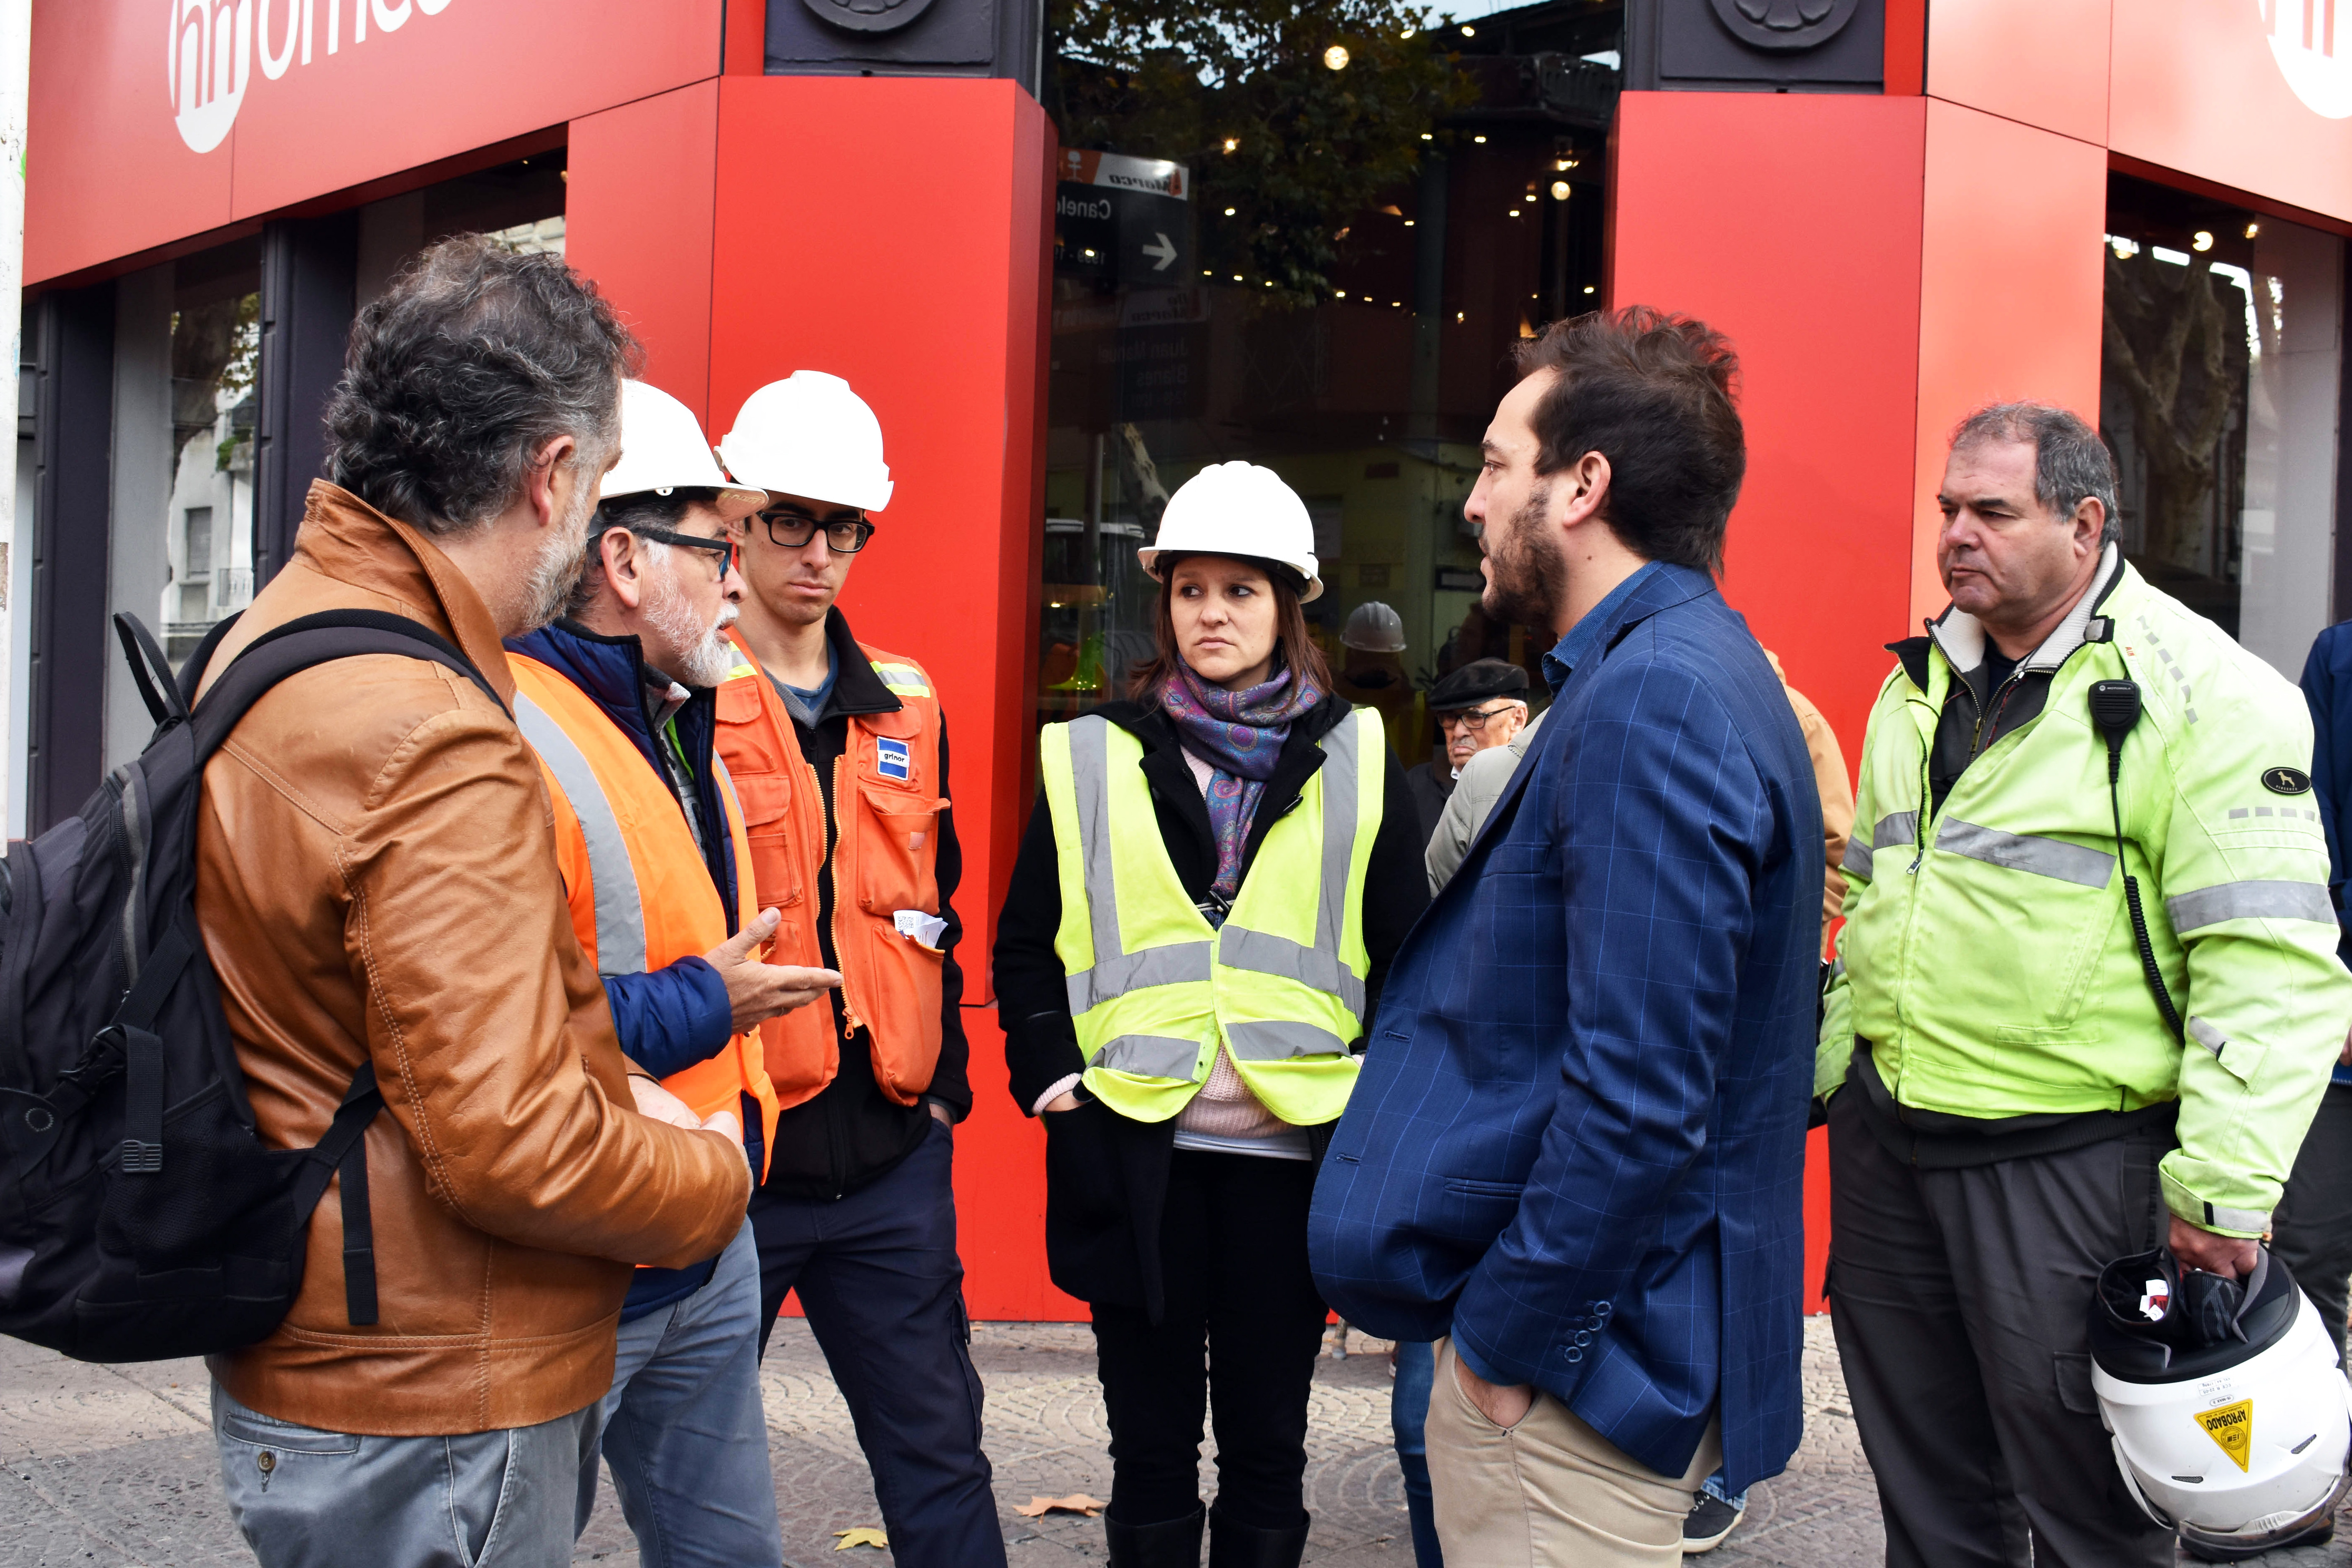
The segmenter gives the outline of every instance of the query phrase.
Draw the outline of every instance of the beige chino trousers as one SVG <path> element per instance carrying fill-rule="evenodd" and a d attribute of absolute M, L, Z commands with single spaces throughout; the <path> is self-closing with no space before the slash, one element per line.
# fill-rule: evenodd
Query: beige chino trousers
<path fill-rule="evenodd" d="M 1659 1475 L 1622 1452 L 1549 1394 L 1538 1392 L 1528 1414 L 1508 1429 L 1497 1426 L 1474 1405 L 1460 1386 L 1451 1339 L 1437 1342 L 1434 1383 L 1424 1428 L 1436 1525 L 1446 1561 L 1454 1568 L 1659 1568 L 1681 1563 L 1683 1527 L 1698 1487 L 1720 1462 L 1720 1421 L 1713 1419 L 1683 1477 Z"/>

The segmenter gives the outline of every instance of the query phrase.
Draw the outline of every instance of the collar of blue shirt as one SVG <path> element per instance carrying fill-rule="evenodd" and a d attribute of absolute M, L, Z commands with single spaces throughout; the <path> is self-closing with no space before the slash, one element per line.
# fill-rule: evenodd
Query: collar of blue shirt
<path fill-rule="evenodd" d="M 1574 668 L 1590 656 L 1625 603 L 1645 581 L 1660 569 L 1655 562 L 1646 562 L 1614 588 L 1546 653 L 1541 659 L 1542 673 L 1554 696 L 1558 696 Z"/>

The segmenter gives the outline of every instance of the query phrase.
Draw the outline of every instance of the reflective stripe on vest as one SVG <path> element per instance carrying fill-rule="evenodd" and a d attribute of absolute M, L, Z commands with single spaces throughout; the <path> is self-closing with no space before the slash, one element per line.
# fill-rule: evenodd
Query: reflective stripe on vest
<path fill-rule="evenodd" d="M 578 818 L 593 875 L 599 974 L 607 976 L 640 973 L 646 971 L 645 921 L 637 882 L 619 822 L 585 754 L 549 713 L 520 689 L 513 702 L 518 726 L 562 786 Z"/>
<path fill-rule="evenodd" d="M 1062 863 L 1065 916 L 1056 942 L 1090 1089 L 1124 1115 L 1152 1121 L 1175 1115 L 1204 1082 L 1221 1041 L 1250 1089 L 1276 1115 L 1299 1125 L 1337 1117 L 1358 1068 L 1348 1049 L 1359 1035 L 1366 1004 L 1360 903 L 1364 866 L 1380 826 L 1384 777 L 1364 764 L 1368 737 L 1382 745 L 1376 712 L 1353 712 L 1319 742 L 1326 760 L 1291 808 L 1269 828 L 1223 927 L 1215 930 L 1184 895 L 1159 834 L 1136 740 L 1098 717 L 1051 727 L 1042 741 L 1044 769 Z"/>

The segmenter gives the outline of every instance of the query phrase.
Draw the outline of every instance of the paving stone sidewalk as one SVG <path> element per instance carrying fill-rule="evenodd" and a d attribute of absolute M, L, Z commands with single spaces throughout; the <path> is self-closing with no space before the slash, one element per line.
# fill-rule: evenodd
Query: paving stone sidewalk
<path fill-rule="evenodd" d="M 207 1414 L 208 1384 L 199 1362 L 107 1368 L 79 1364 L 10 1341 L 0 1341 L 0 1563 L 11 1568 L 244 1565 L 251 1563 L 222 1508 Z M 1088 1332 L 1081 1324 L 980 1324 L 973 1352 L 988 1386 L 988 1437 L 1013 1568 L 1061 1568 L 1104 1559 L 1100 1521 L 1059 1514 L 1032 1521 L 1011 1511 L 1035 1495 L 1109 1494 L 1108 1440 Z M 1710 1558 L 1710 1567 L 1858 1568 L 1883 1561 L 1874 1489 L 1855 1435 L 1824 1319 L 1809 1319 L 1805 1364 L 1806 1441 L 1786 1474 L 1755 1488 L 1743 1528 Z M 1348 1356 L 1325 1354 L 1313 1394 L 1307 1502 L 1317 1520 L 1306 1563 L 1323 1568 L 1396 1568 L 1412 1562 L 1399 1476 L 1389 1444 L 1386 1345 L 1351 1334 Z M 796 1568 L 883 1568 L 890 1554 L 862 1546 L 836 1554 L 836 1532 L 881 1522 L 846 1411 L 803 1324 L 780 1323 L 762 1373 L 773 1468 L 785 1521 L 785 1559 Z M 636 1553 L 607 1487 L 573 1562 L 633 1565 Z M 2278 1565 L 2352 1564 L 2352 1541 L 2258 1560 Z M 1204 1460 L 1203 1495 L 1213 1493 L 1213 1468 Z"/>

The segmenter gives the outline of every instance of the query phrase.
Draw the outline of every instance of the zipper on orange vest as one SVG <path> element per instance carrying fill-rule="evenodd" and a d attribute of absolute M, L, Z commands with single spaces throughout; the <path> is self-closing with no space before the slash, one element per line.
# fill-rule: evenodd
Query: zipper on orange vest
<path fill-rule="evenodd" d="M 840 866 L 836 860 L 833 866 L 835 879 L 833 924 L 836 957 L 842 963 L 843 1039 L 846 1042 L 864 1026 L 859 1018 L 850 992 L 848 962 L 843 935 L 842 912 L 845 897 Z M 844 830 L 839 825 L 845 823 L 847 808 L 845 786 L 849 781 L 845 775 L 850 753 L 847 742 L 835 763 L 835 777 L 833 795 L 835 825 L 830 828 L 825 858 L 831 862 Z"/>

